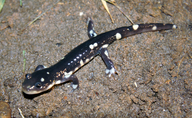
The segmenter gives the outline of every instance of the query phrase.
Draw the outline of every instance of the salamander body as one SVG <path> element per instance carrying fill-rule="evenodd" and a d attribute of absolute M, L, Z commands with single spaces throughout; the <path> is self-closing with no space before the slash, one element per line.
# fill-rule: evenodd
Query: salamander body
<path fill-rule="evenodd" d="M 105 73 L 109 75 L 109 77 L 117 72 L 112 61 L 109 57 L 109 53 L 108 52 L 107 47 L 115 41 L 126 37 L 145 32 L 164 30 L 175 29 L 177 25 L 171 24 L 154 23 L 146 24 L 135 24 L 131 26 L 126 27 L 122 27 L 97 35 L 94 30 L 93 23 L 93 22 L 89 17 L 87 23 L 88 25 L 88 35 L 90 39 L 81 44 L 75 48 L 70 52 L 61 60 L 57 63 L 48 68 L 46 68 L 42 65 L 37 66 L 34 72 L 30 74 L 26 74 L 25 79 L 22 85 L 22 89 L 24 93 L 29 94 L 37 94 L 46 91 L 54 86 L 54 85 L 63 83 L 68 81 L 72 81 L 72 85 L 73 90 L 77 89 L 79 87 L 79 83 L 78 79 L 74 73 L 80 68 L 84 66 L 84 65 L 92 60 L 95 56 L 100 55 L 103 60 L 107 68 Z"/>

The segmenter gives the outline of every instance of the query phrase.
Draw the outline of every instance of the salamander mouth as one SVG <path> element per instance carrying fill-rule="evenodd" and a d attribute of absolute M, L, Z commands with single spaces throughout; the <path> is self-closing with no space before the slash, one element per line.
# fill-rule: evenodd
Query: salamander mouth
<path fill-rule="evenodd" d="M 36 90 L 31 91 L 26 89 L 22 89 L 22 91 L 26 94 L 33 95 L 34 94 L 38 94 L 42 92 L 43 91 L 34 91 Z"/>
<path fill-rule="evenodd" d="M 27 85 L 29 86 L 23 85 L 22 87 L 22 91 L 26 94 L 33 95 L 34 94 L 38 94 L 48 90 L 53 87 L 55 83 L 50 84 L 49 86 L 41 88 L 42 89 L 37 88 L 34 86 L 33 86 Z"/>

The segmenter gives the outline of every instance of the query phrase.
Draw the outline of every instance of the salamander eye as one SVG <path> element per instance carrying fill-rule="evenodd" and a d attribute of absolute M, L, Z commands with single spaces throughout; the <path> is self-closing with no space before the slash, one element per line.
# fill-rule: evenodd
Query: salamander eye
<path fill-rule="evenodd" d="M 35 87 L 39 88 L 43 85 L 39 82 L 37 82 L 36 84 L 35 82 Z"/>
<path fill-rule="evenodd" d="M 31 74 L 27 74 L 24 76 L 28 79 L 32 78 L 31 77 Z"/>

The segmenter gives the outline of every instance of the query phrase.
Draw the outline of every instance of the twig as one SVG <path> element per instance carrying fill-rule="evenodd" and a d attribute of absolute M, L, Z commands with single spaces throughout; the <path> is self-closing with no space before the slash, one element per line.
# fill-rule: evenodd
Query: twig
<path fill-rule="evenodd" d="M 122 10 L 115 2 L 116 1 L 112 1 L 112 2 L 108 0 L 105 1 L 108 2 L 112 4 L 118 8 L 121 12 L 132 24 L 133 26 L 134 23 L 133 22 Z"/>
<path fill-rule="evenodd" d="M 25 118 L 23 115 L 21 110 L 20 109 L 19 107 L 18 109 L 20 114 L 22 118 Z"/>
<path fill-rule="evenodd" d="M 110 17 L 112 21 L 112 23 L 114 23 L 113 19 L 109 11 L 107 4 L 105 0 L 101 0 L 104 6 Z"/>

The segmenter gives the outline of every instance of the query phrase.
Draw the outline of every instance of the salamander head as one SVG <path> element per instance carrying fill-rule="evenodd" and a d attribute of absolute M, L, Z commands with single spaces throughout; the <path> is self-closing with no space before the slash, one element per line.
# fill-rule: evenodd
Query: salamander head
<path fill-rule="evenodd" d="M 26 74 L 25 79 L 22 85 L 22 89 L 24 93 L 29 94 L 37 94 L 45 91 L 49 89 L 53 86 L 54 86 L 54 82 L 52 77 L 51 77 L 49 72 L 45 71 L 45 69 L 43 70 L 33 72 L 35 73 L 30 74 Z"/>

